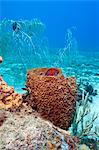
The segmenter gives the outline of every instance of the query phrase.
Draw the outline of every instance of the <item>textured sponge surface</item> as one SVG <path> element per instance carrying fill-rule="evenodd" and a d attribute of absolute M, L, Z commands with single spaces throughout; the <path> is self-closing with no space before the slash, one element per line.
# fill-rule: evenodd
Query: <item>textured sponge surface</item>
<path fill-rule="evenodd" d="M 76 93 L 76 82 L 75 78 L 72 77 L 66 78 L 63 76 L 61 70 L 59 69 L 52 70 L 53 72 L 47 68 L 36 68 L 38 69 L 33 69 L 28 71 L 27 76 L 27 87 L 28 87 L 30 92 L 28 101 L 32 108 L 37 110 L 40 113 L 42 117 L 50 121 L 55 125 L 61 128 L 66 129 L 71 125 L 72 116 L 74 111 L 75 111 Z M 56 74 L 54 75 L 55 70 L 58 73 Z M 53 73 L 53 74 L 50 75 L 50 72 Z M 47 74 L 48 72 L 48 76 Z"/>

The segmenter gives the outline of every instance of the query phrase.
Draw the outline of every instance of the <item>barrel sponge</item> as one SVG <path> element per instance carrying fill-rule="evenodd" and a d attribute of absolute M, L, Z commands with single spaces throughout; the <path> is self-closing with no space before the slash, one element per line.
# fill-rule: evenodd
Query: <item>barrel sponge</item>
<path fill-rule="evenodd" d="M 67 128 L 71 125 L 72 115 L 75 110 L 76 96 L 76 79 L 72 77 L 65 78 L 62 74 L 61 70 L 57 68 L 36 68 L 38 69 L 33 69 L 28 71 L 27 74 L 27 80 L 26 85 L 29 91 L 28 103 L 32 106 L 32 108 L 37 110 L 40 115 L 47 120 L 51 121 L 53 124 L 63 129 L 69 129 Z"/>

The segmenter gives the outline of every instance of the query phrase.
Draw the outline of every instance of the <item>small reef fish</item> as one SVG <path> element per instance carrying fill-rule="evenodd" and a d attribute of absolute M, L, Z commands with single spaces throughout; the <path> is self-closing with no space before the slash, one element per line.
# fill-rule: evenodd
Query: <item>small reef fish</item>
<path fill-rule="evenodd" d="M 0 62 L 1 64 L 3 60 L 1 56 L 0 57 Z"/>
<path fill-rule="evenodd" d="M 17 28 L 17 22 L 15 22 L 12 24 L 12 28 L 14 32 Z"/>
<path fill-rule="evenodd" d="M 17 33 L 20 29 L 20 24 L 16 22 L 15 21 L 12 25 L 12 27 L 13 31 Z"/>
<path fill-rule="evenodd" d="M 45 74 L 45 76 L 57 76 L 59 74 L 59 70 L 55 68 L 50 68 L 50 70 L 49 68 Z"/>

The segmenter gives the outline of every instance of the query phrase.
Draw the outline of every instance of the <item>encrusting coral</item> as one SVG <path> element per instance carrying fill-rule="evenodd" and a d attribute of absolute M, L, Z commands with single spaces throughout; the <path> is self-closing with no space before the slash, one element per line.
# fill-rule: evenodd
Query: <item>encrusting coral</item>
<path fill-rule="evenodd" d="M 6 83 L 2 78 L 0 75 L 0 109 L 4 108 L 5 109 L 15 109 L 21 105 L 22 101 L 22 96 L 19 94 L 15 92 L 14 93 L 14 89 L 6 84 Z"/>
<path fill-rule="evenodd" d="M 56 68 L 39 68 L 37 69 L 29 70 L 27 74 L 27 80 L 26 84 L 28 92 L 28 95 L 24 101 L 27 101 L 30 105 L 34 109 L 39 113 L 40 113 L 42 117 L 50 121 L 55 125 L 63 129 L 69 129 L 67 128 L 71 125 L 72 115 L 75 110 L 76 94 L 76 82 L 75 78 L 72 77 L 66 78 L 62 75 L 61 70 Z"/>

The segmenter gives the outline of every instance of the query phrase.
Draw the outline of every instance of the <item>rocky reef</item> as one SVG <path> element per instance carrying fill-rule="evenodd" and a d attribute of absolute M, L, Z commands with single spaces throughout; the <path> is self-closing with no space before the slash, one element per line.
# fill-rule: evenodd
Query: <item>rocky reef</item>
<path fill-rule="evenodd" d="M 66 78 L 63 76 L 60 69 L 52 68 L 36 68 L 38 69 L 33 69 L 28 71 L 27 76 L 27 80 L 26 85 L 28 93 L 26 99 L 23 99 L 28 102 L 33 109 L 34 109 L 39 113 L 40 113 L 43 118 L 48 120 L 52 122 L 55 125 L 63 129 L 68 129 L 68 128 L 71 124 L 72 117 L 73 113 L 75 110 L 76 95 L 76 91 L 77 87 L 76 86 L 76 82 L 75 78 L 72 77 Z"/>
<path fill-rule="evenodd" d="M 13 88 L 7 85 L 0 75 L 0 138 L 0 150 L 18 150 L 16 149 L 25 150 L 32 150 L 36 149 L 38 150 L 42 149 L 49 150 L 71 150 L 94 149 L 98 149 L 98 140 L 89 139 L 88 135 L 91 130 L 94 121 L 85 128 L 83 121 L 82 116 L 79 112 L 80 107 L 84 108 L 83 111 L 83 115 L 87 115 L 89 111 L 85 111 L 90 107 L 87 107 L 88 99 L 88 92 L 84 98 L 84 91 L 82 94 L 82 98 L 81 102 L 77 101 L 77 87 L 75 78 L 71 77 L 65 78 L 62 73 L 60 69 L 56 68 L 38 68 L 27 71 L 27 75 L 26 88 L 23 89 L 26 90 L 26 93 L 21 95 L 15 92 Z M 78 128 L 79 124 L 81 124 L 83 130 L 80 131 Z M 95 134 L 99 133 L 95 131 Z M 94 120 L 97 118 L 95 116 Z M 71 129 L 69 128 L 71 125 Z M 74 112 L 74 117 L 73 115 Z"/>
<path fill-rule="evenodd" d="M 0 77 L 0 109 L 4 108 L 5 109 L 13 109 L 13 110 L 19 107 L 22 102 L 22 96 L 14 91 L 14 88 L 7 85 L 5 81 L 3 80 L 1 76 Z"/>
<path fill-rule="evenodd" d="M 49 69 L 45 68 L 43 69 L 34 69 L 29 71 L 27 75 L 27 84 L 26 82 L 27 89 L 27 93 L 23 95 L 21 95 L 15 92 L 13 88 L 7 85 L 5 81 L 0 76 L 0 138 L 1 136 L 0 143 L 0 150 L 3 150 L 10 149 L 8 150 L 17 149 L 23 150 L 24 149 L 30 150 L 35 149 L 44 149 L 51 150 L 62 149 L 67 147 L 68 149 L 75 148 L 75 139 L 73 139 L 68 131 L 65 131 L 57 127 L 56 126 L 58 126 L 62 128 L 68 128 L 70 125 L 72 114 L 74 110 L 75 101 L 76 83 L 75 79 L 73 78 L 67 78 L 66 80 L 62 74 L 60 69 Z M 68 102 L 70 97 L 70 102 L 66 103 Z M 73 88 L 70 90 L 71 86 Z M 65 112 L 66 110 L 66 115 L 65 116 Z M 54 121 L 57 119 L 57 122 Z M 65 92 L 67 92 L 67 96 L 66 94 Z M 53 124 L 57 125 L 55 126 Z M 42 116 L 43 118 L 40 117 Z M 59 121 L 58 119 L 59 116 Z"/>
<path fill-rule="evenodd" d="M 62 150 L 76 150 L 76 146 L 75 142 L 77 142 L 73 136 L 72 138 L 69 131 L 65 131 L 61 129 L 56 127 L 51 123 L 41 118 L 37 112 L 33 111 L 31 107 L 25 105 L 21 108 L 20 112 L 10 112 L 6 110 L 5 112 L 3 109 L 3 114 L 4 112 L 7 118 L 6 120 L 0 128 L 0 150 L 20 150 Z M 67 140 L 67 144 L 66 142 Z"/>

